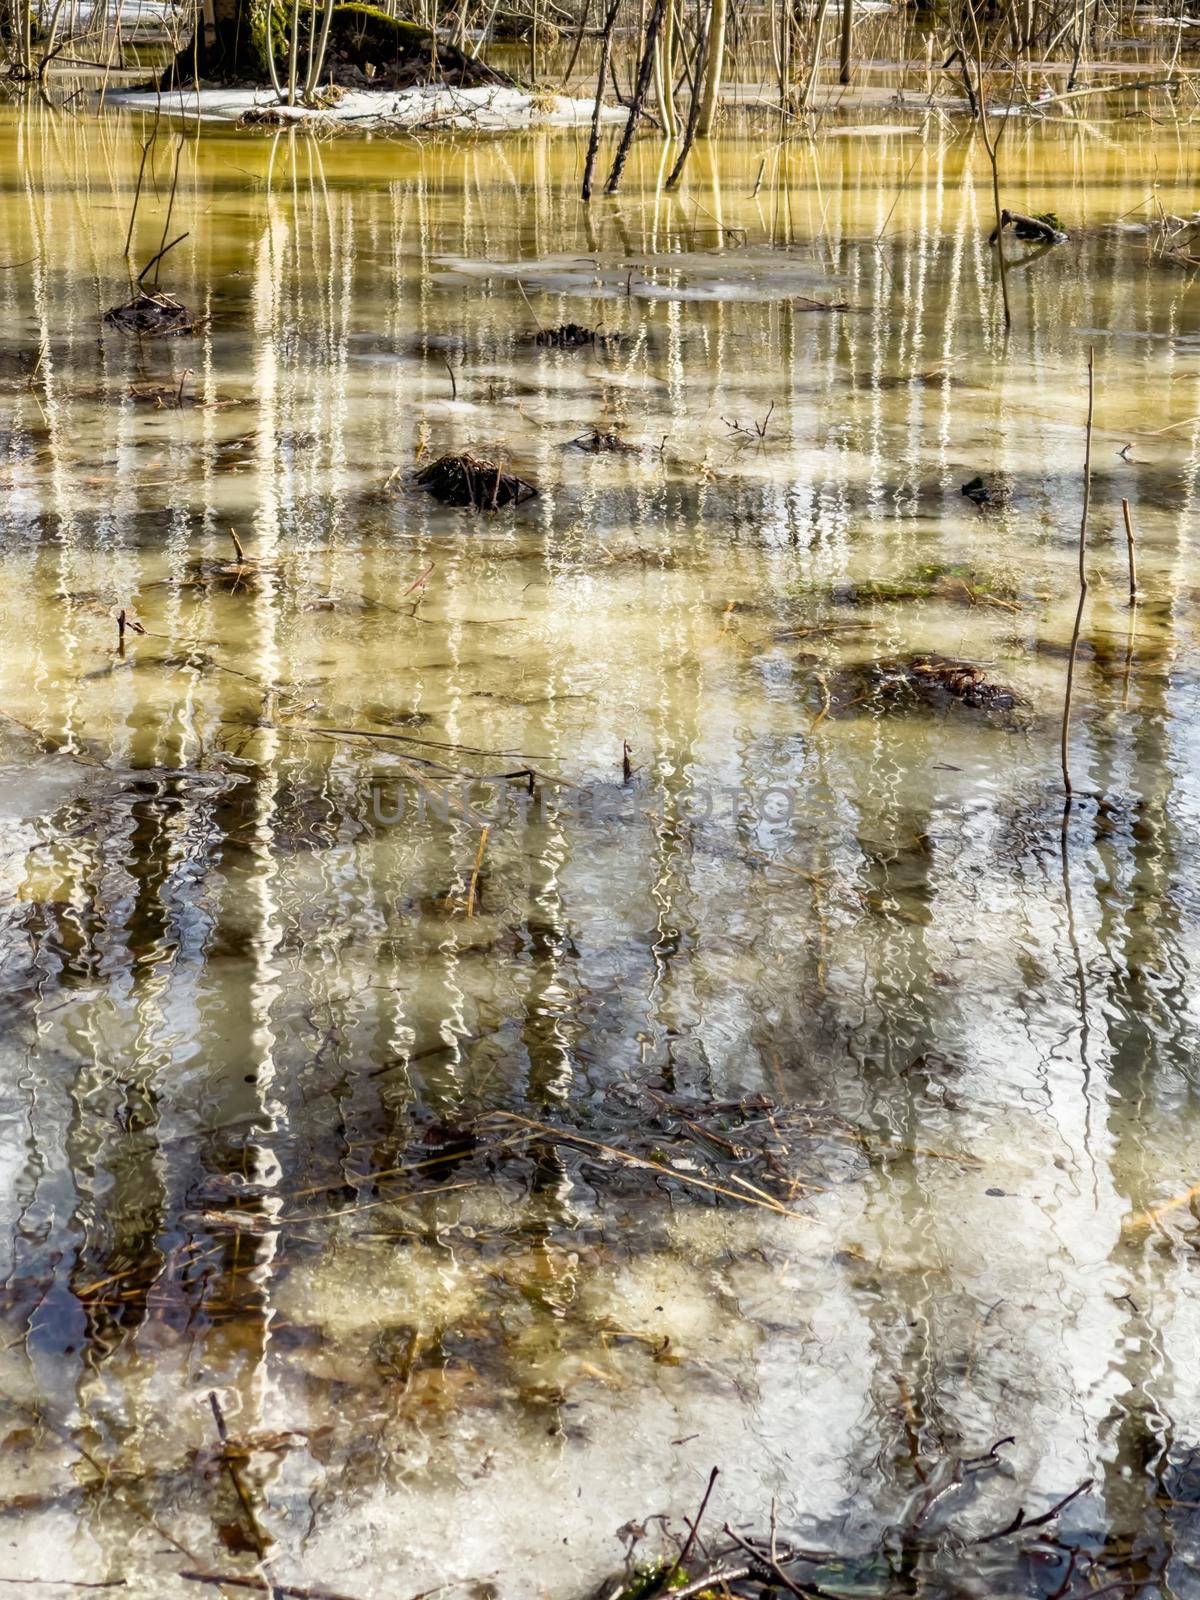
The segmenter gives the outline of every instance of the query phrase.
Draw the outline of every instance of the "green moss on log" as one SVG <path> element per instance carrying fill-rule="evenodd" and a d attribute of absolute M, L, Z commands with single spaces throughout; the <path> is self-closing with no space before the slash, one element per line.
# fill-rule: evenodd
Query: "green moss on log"
<path fill-rule="evenodd" d="M 433 36 L 429 30 L 418 24 L 392 17 L 377 7 L 355 0 L 347 0 L 334 6 L 331 27 L 331 42 L 336 47 L 351 50 L 373 61 L 400 58 L 417 52 L 428 53 Z"/>
<path fill-rule="evenodd" d="M 413 22 L 392 17 L 364 0 L 343 0 L 333 8 L 330 35 L 330 55 L 343 57 L 361 70 L 369 65 L 386 80 L 387 74 L 402 64 L 416 61 L 436 63 L 438 71 L 430 76 L 464 84 L 508 84 L 512 79 L 463 52 L 443 38 L 436 38 L 430 30 Z"/>

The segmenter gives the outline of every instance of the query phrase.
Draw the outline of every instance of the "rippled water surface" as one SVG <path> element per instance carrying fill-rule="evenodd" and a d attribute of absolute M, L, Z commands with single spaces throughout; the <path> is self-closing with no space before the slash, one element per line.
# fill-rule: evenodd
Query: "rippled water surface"
<path fill-rule="evenodd" d="M 572 1600 L 694 1507 L 715 1464 L 721 1516 L 839 1553 L 827 1593 L 1200 1593 L 1197 1142 L 1198 700 L 1196 521 L 1200 314 L 1189 266 L 1156 256 L 1146 223 L 1197 206 L 1192 129 L 1113 120 L 1010 128 L 1002 148 L 1009 202 L 1058 212 L 1071 240 L 1041 257 L 1012 243 L 1013 334 L 1002 335 L 983 152 L 935 125 L 794 143 L 734 136 L 696 154 L 680 192 L 664 196 L 656 141 L 637 146 L 622 196 L 581 207 L 576 135 L 410 143 L 160 128 L 132 229 L 135 270 L 180 233 L 159 278 L 201 320 L 184 338 L 137 341 L 101 321 L 131 294 L 124 245 L 148 122 L 26 106 L 0 120 L 0 808 L 0 1571 L 156 1597 L 203 1593 L 182 1571 L 238 1574 L 368 1599 L 423 1591 Z M 414 466 L 462 448 L 521 473 L 540 495 L 495 515 L 445 509 L 411 482 Z M 1097 363 L 1088 597 L 1075 680 L 1071 764 L 1078 797 L 1064 832 L 1058 738 L 1076 591 L 1089 345 Z M 1088 1480 L 1039 1554 L 968 1542 L 1040 1513 Z M 538 346 L 536 332 L 576 321 L 606 339 L 569 351 Z M 1001 1468 L 957 1484 L 952 1465 L 1005 1439 Z M 1135 527 L 1141 599 L 1129 608 L 1122 497 Z M 211 1392 L 234 1442 L 249 1519 L 220 1450 Z M 638 448 L 589 454 L 570 443 L 597 428 Z M 985 673 L 929 686 L 931 654 Z M 1070 1573 L 1064 1544 L 1096 1558 L 1087 1584 Z M 997 492 L 979 508 L 960 489 L 979 473 Z"/>

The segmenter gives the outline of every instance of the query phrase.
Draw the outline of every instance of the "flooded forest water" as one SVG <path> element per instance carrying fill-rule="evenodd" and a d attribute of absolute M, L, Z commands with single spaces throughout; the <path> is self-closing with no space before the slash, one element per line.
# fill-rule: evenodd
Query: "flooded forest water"
<path fill-rule="evenodd" d="M 1200 658 L 1195 618 L 1200 319 L 1191 267 L 1155 255 L 1146 224 L 1197 206 L 1193 129 L 1117 118 L 1011 126 L 1002 149 L 1008 202 L 1060 215 L 1069 242 L 1011 267 L 1012 333 L 1000 321 L 988 168 L 980 142 L 946 127 L 826 128 L 816 142 L 742 134 L 697 147 L 679 193 L 664 195 L 657 140 L 637 143 L 620 197 L 581 205 L 582 133 L 398 141 L 164 129 L 148 162 L 131 253 L 138 266 L 179 233 L 158 277 L 198 318 L 184 337 L 138 341 L 101 321 L 131 291 L 123 251 L 148 119 L 23 105 L 0 114 L 0 960 L 0 1574 L 50 1595 L 108 1583 L 137 1598 L 209 1593 L 186 1570 L 353 1596 L 579 1597 L 694 1511 L 715 1465 L 721 1519 L 827 1552 L 814 1580 L 825 1594 L 1058 1594 L 1200 1594 L 1200 1406 L 1196 1091 Z M 462 449 L 510 467 L 541 492 L 494 514 L 444 508 L 412 481 L 414 467 Z M 1058 739 L 1077 585 L 1089 346 L 1097 369 L 1087 601 L 1074 684 L 1072 809 L 1064 827 Z M 1036 1549 L 993 1535 L 1080 1490 Z M 539 345 L 537 332 L 576 322 L 603 335 L 579 349 Z M 1128 604 L 1123 497 L 1136 531 L 1140 599 Z M 637 448 L 586 450 L 594 430 Z"/>

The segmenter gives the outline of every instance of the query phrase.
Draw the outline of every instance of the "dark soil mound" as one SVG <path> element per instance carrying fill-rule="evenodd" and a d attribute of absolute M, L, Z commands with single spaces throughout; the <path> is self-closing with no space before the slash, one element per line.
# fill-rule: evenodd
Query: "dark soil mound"
<path fill-rule="evenodd" d="M 447 454 L 415 473 L 413 481 L 446 505 L 483 510 L 492 510 L 508 505 L 520 504 L 538 493 L 534 485 L 514 474 L 505 472 L 498 464 L 466 454 L 456 455 Z"/>
<path fill-rule="evenodd" d="M 567 448 L 574 448 L 584 452 L 593 454 L 608 453 L 625 454 L 638 453 L 639 447 L 623 439 L 615 431 L 593 429 L 567 442 Z"/>
<path fill-rule="evenodd" d="M 602 348 L 617 343 L 620 336 L 616 334 L 605 335 L 598 330 L 573 323 L 568 323 L 552 329 L 540 329 L 535 338 L 535 343 L 544 347 L 562 349 Z"/>
<path fill-rule="evenodd" d="M 959 707 L 974 711 L 994 712 L 1012 710 L 1022 702 L 1016 690 L 990 681 L 981 667 L 964 660 L 929 654 L 869 661 L 842 670 L 830 684 L 828 715 L 835 717 L 858 707 L 872 715 L 922 708 L 945 710 Z"/>
<path fill-rule="evenodd" d="M 104 313 L 102 321 L 107 325 L 115 327 L 122 333 L 144 337 L 162 337 L 189 333 L 197 327 L 200 319 L 177 299 L 166 293 L 139 293 L 127 303 L 113 308 Z"/>

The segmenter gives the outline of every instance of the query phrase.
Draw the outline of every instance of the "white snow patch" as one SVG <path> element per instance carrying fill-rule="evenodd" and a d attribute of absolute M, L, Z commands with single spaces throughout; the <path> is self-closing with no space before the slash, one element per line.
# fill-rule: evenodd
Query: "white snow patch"
<path fill-rule="evenodd" d="M 318 109 L 280 104 L 271 90 L 236 88 L 175 91 L 164 94 L 152 91 L 108 92 L 106 103 L 212 121 L 236 122 L 246 116 L 319 126 L 340 125 L 410 129 L 509 130 L 530 127 L 577 127 L 591 123 L 594 99 L 529 93 L 505 86 L 468 87 L 427 86 L 398 90 L 349 90 L 336 105 Z M 625 120 L 625 109 L 601 105 L 601 120 L 607 122 Z"/>

